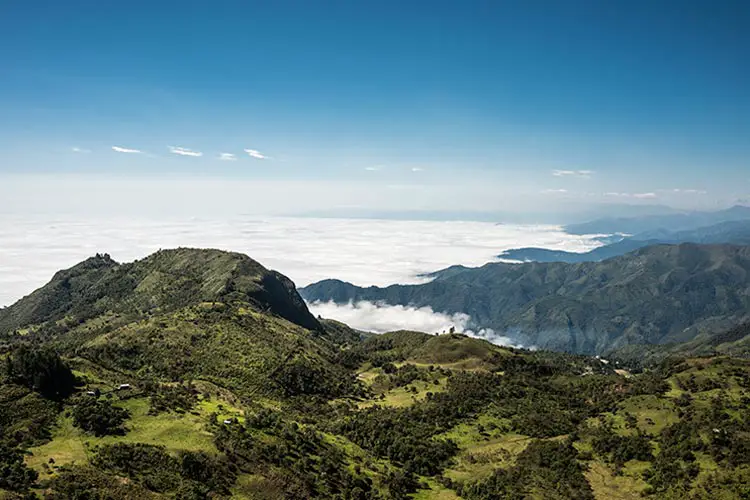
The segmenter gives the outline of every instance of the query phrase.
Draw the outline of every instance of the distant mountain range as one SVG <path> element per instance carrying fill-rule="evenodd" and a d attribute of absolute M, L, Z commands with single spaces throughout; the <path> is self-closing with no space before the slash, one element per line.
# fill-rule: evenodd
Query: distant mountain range
<path fill-rule="evenodd" d="M 671 231 L 663 229 L 653 230 L 637 234 L 631 237 L 622 239 L 587 252 L 580 253 L 534 247 L 528 247 L 508 250 L 502 253 L 498 257 L 510 260 L 544 262 L 595 262 L 622 255 L 637 249 L 656 244 L 669 244 L 690 243 L 719 244 L 723 243 L 745 245 L 750 245 L 750 220 L 725 221 L 713 225 L 690 230 L 678 231 Z"/>
<path fill-rule="evenodd" d="M 750 318 L 750 246 L 681 244 L 649 246 L 625 255 L 600 262 L 566 263 L 492 263 L 476 268 L 453 267 L 433 274 L 434 280 L 426 284 L 363 288 L 337 280 L 325 280 L 300 289 L 300 294 L 308 301 L 332 301 L 339 303 L 364 300 L 395 305 L 429 306 L 437 311 L 469 314 L 476 327 L 491 328 L 525 345 L 581 353 L 600 353 L 628 344 L 652 344 L 689 341 L 700 333 L 720 330 Z"/>
<path fill-rule="evenodd" d="M 606 217 L 587 222 L 567 225 L 565 229 L 567 233 L 580 235 L 587 234 L 606 234 L 619 233 L 633 235 L 650 231 L 686 231 L 725 222 L 750 220 L 750 207 L 737 205 L 728 209 L 711 212 L 701 212 L 697 211 L 680 213 L 652 214 L 633 217 Z"/>

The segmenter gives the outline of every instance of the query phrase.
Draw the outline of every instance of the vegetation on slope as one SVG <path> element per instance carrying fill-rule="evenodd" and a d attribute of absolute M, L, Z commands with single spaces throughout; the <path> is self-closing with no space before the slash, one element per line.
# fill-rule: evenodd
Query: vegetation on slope
<path fill-rule="evenodd" d="M 17 498 L 300 498 L 378 499 L 429 498 L 742 498 L 750 478 L 750 361 L 719 356 L 672 359 L 634 374 L 612 360 L 569 354 L 508 349 L 459 334 L 434 336 L 412 331 L 362 337 L 341 324 L 321 320 L 317 331 L 289 321 L 262 305 L 236 297 L 169 305 L 139 313 L 108 309 L 82 322 L 48 319 L 58 326 L 20 325 L 6 336 L 6 369 L 0 384 L 0 497 Z M 49 373 L 72 374 L 65 391 L 45 389 L 49 384 L 35 383 Z M 734 343 L 744 338 L 736 331 L 712 338 Z"/>

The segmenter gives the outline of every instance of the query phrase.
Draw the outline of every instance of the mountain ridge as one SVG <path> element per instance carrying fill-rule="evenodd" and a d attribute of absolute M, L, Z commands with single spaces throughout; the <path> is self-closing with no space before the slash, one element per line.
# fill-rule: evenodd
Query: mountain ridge
<path fill-rule="evenodd" d="M 748 316 L 750 309 L 750 247 L 730 245 L 706 245 L 683 244 L 646 247 L 623 256 L 596 263 L 492 263 L 458 272 L 425 284 L 361 288 L 346 282 L 327 280 L 299 289 L 306 301 L 333 301 L 339 303 L 364 300 L 395 305 L 429 306 L 439 312 L 468 314 L 478 327 L 491 328 L 525 345 L 582 353 L 601 353 L 624 344 L 639 343 L 658 343 L 689 340 L 702 330 L 727 326 Z"/>
<path fill-rule="evenodd" d="M 291 281 L 282 274 L 268 269 L 243 254 L 218 250 L 177 248 L 173 250 L 161 250 L 143 259 L 119 265 L 108 254 L 97 254 L 68 269 L 57 272 L 48 284 L 0 311 L 0 334 L 27 325 L 59 320 L 70 314 L 78 315 L 83 318 L 112 310 L 116 312 L 129 313 L 144 311 L 166 311 L 179 308 L 196 301 L 205 302 L 221 299 L 241 299 L 269 309 L 273 313 L 309 329 L 321 330 L 321 326 L 308 310 Z"/>

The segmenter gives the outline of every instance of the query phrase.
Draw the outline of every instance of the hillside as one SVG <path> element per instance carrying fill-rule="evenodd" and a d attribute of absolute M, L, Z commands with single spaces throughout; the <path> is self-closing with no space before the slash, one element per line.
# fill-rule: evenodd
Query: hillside
<path fill-rule="evenodd" d="M 0 374 L 0 498 L 191 499 L 220 498 L 279 500 L 317 498 L 351 500 L 533 498 L 547 499 L 738 498 L 749 479 L 748 361 L 718 357 L 670 361 L 643 373 L 629 373 L 625 364 L 581 355 L 509 349 L 460 334 L 431 335 L 411 330 L 364 336 L 333 320 L 310 321 L 309 312 L 291 287 L 266 289 L 264 283 L 289 282 L 245 256 L 218 251 L 181 249 L 159 253 L 133 264 L 118 264 L 102 255 L 55 275 L 51 283 L 3 311 L 3 370 Z M 741 340 L 744 330 L 732 330 L 713 338 L 721 344 Z"/>
<path fill-rule="evenodd" d="M 336 280 L 326 280 L 301 289 L 300 293 L 308 301 L 333 301 L 339 303 L 363 300 L 421 307 L 430 306 L 436 311 L 469 313 L 476 328 L 491 328 L 524 344 L 579 353 L 601 353 L 626 344 L 651 344 L 688 341 L 701 332 L 722 329 L 750 317 L 750 246 L 681 244 L 646 247 L 626 255 L 601 262 L 565 263 L 487 264 L 481 267 L 450 272 L 427 284 L 361 288 Z"/>
<path fill-rule="evenodd" d="M 654 345 L 634 344 L 621 347 L 606 353 L 607 357 L 619 360 L 631 366 L 649 367 L 657 365 L 667 359 L 703 356 L 728 356 L 746 358 L 750 357 L 750 323 L 744 323 L 720 332 L 705 332 L 698 335 L 689 342 Z"/>
<path fill-rule="evenodd" d="M 648 231 L 603 246 L 587 252 L 580 253 L 532 247 L 528 247 L 508 250 L 497 256 L 500 258 L 525 262 L 529 261 L 540 262 L 595 262 L 622 255 L 643 247 L 659 244 L 673 244 L 686 243 L 750 245 L 750 220 L 722 222 L 718 224 L 685 231 L 671 231 L 664 229 Z"/>
<path fill-rule="evenodd" d="M 108 369 L 139 377 L 147 376 L 159 380 L 198 378 L 235 390 L 240 394 L 285 392 L 274 378 L 285 361 L 311 365 L 329 376 L 329 386 L 321 385 L 320 390 L 333 390 L 346 382 L 330 360 L 332 354 L 328 332 L 339 341 L 352 333 L 321 325 L 309 312 L 290 280 L 277 272 L 271 271 L 244 255 L 213 250 L 178 249 L 161 251 L 134 263 L 118 264 L 106 255 L 99 255 L 56 274 L 48 284 L 0 312 L 0 337 L 11 341 L 20 337 L 44 342 Z"/>

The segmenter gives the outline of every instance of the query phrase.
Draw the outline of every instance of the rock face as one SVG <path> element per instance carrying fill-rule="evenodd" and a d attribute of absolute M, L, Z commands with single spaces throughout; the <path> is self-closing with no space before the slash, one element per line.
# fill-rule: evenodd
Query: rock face
<path fill-rule="evenodd" d="M 322 327 L 309 312 L 290 279 L 279 273 L 269 270 L 245 255 L 216 250 L 190 249 L 162 250 L 142 260 L 120 265 L 105 254 L 92 257 L 69 269 L 57 272 L 48 284 L 0 312 L 0 334 L 26 326 L 65 319 L 83 321 L 107 312 L 136 314 L 173 311 L 189 305 L 204 302 L 237 300 L 251 304 L 259 311 L 271 313 L 307 329 L 318 330 Z"/>
<path fill-rule="evenodd" d="M 430 306 L 436 311 L 469 313 L 476 327 L 491 328 L 524 344 L 579 353 L 599 353 L 628 344 L 653 344 L 692 340 L 698 333 L 722 330 L 750 318 L 750 246 L 681 244 L 651 246 L 603 262 L 506 264 L 496 263 L 437 275 L 431 283 L 419 285 L 362 288 L 336 280 L 325 280 L 301 289 L 300 293 L 307 301 L 333 301 L 339 303 L 362 300 L 379 301 L 396 305 Z"/>

